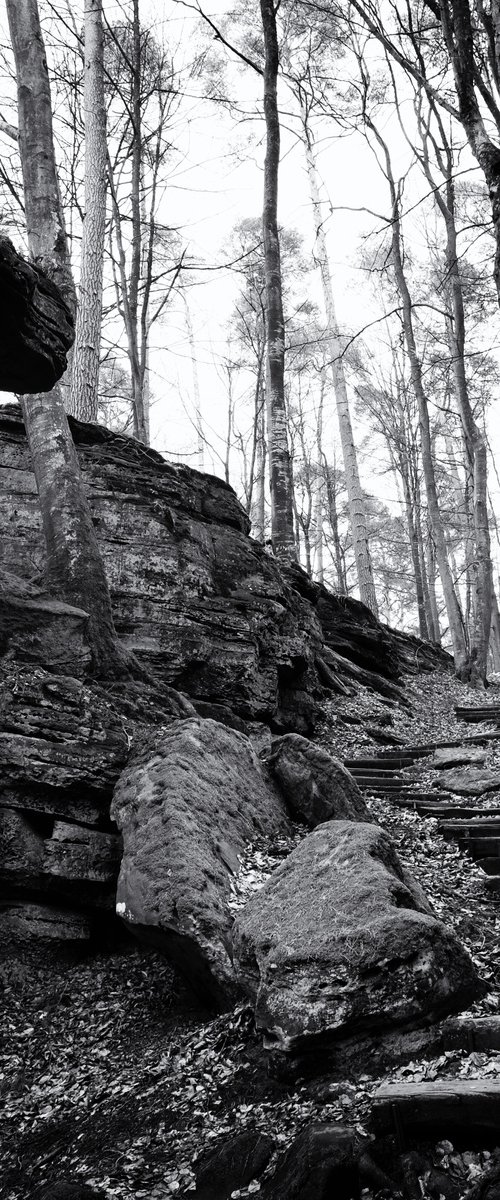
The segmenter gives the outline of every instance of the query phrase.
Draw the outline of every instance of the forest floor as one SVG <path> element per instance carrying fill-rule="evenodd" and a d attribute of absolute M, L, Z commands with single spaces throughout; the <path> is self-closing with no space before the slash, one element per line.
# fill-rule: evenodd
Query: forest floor
<path fill-rule="evenodd" d="M 251 1127 L 274 1135 L 278 1148 L 286 1147 L 303 1125 L 313 1120 L 338 1121 L 356 1128 L 369 1145 L 367 1125 L 373 1093 L 382 1081 L 470 1077 L 500 1079 L 500 1052 L 476 1053 L 449 1051 L 433 1059 L 414 1061 L 376 1079 L 366 1074 L 356 1080 L 301 1082 L 288 1086 L 268 1075 L 260 1042 L 253 1029 L 250 1010 L 243 1006 L 214 1019 L 201 1010 L 167 962 L 158 955 L 125 942 L 121 950 L 48 965 L 40 958 L 0 967 L 0 982 L 4 988 L 0 1083 L 3 1117 L 0 1192 L 5 1200 L 30 1200 L 46 1182 L 75 1179 L 95 1186 L 118 1200 L 166 1200 L 194 1187 L 193 1163 L 198 1153 L 235 1133 Z M 438 915 L 458 933 L 491 989 L 472 1012 L 496 1014 L 500 1006 L 500 900 L 484 891 L 482 872 L 469 858 L 437 833 L 437 820 L 393 807 L 387 800 L 370 800 L 372 816 L 390 831 L 403 862 L 425 890 Z M 361 689 L 351 699 L 326 704 L 318 741 L 342 759 L 377 749 L 365 730 L 389 715 L 392 730 L 408 744 L 459 739 L 472 731 L 454 718 L 453 704 L 483 704 L 486 698 L 443 673 L 408 678 L 404 685 L 412 709 L 399 709 Z M 444 1143 L 436 1149 L 436 1162 L 449 1170 L 464 1194 L 488 1164 L 489 1152 L 460 1153 Z M 268 861 L 258 847 L 247 863 L 246 891 L 259 886 L 277 858 Z M 493 742 L 487 764 L 500 766 L 500 744 Z M 235 1194 L 235 1198 L 259 1194 L 256 1181 Z M 485 701 L 500 700 L 500 685 L 493 684 Z M 430 1196 L 422 1182 L 422 1199 Z"/>

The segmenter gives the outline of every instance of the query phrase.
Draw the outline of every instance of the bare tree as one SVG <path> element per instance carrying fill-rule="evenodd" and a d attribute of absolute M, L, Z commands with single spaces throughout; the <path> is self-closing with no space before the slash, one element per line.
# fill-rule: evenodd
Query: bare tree
<path fill-rule="evenodd" d="M 293 516 L 293 486 L 291 464 L 288 445 L 284 380 L 285 346 L 279 237 L 277 215 L 280 132 L 277 92 L 279 57 L 276 23 L 276 11 L 273 0 L 260 0 L 260 5 L 265 51 L 264 82 L 264 110 L 266 126 L 266 155 L 264 169 L 263 233 L 266 288 L 267 380 L 268 438 L 269 470 L 271 497 L 271 524 L 273 545 L 277 557 L 296 558 Z"/>
<path fill-rule="evenodd" d="M 59 387 L 49 393 L 24 396 L 22 400 L 23 413 L 39 495 L 46 550 L 46 577 L 50 591 L 86 611 L 94 672 L 101 675 L 122 674 L 134 665 L 117 642 L 106 578 Z M 28 237 L 32 257 L 57 284 L 74 309 L 74 294 L 63 218 L 58 189 L 52 131 L 51 94 L 37 0 L 7 0 L 7 11 L 17 74 L 19 145 L 23 178 Z"/>
<path fill-rule="evenodd" d="M 84 120 L 85 142 L 85 201 L 75 343 L 72 368 L 70 411 L 81 420 L 96 421 L 98 417 L 98 391 L 102 312 L 103 268 L 106 222 L 106 182 L 107 160 L 106 121 L 104 89 L 104 61 L 102 15 L 102 0 L 85 0 L 84 27 Z"/>

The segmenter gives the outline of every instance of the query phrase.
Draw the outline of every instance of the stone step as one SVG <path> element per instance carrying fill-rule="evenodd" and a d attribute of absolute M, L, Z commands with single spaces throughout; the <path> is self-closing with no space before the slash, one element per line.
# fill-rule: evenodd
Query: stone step
<path fill-rule="evenodd" d="M 381 751 L 377 757 L 381 758 L 389 758 L 402 753 L 406 755 L 410 755 L 415 758 L 424 757 L 432 753 L 437 749 L 455 748 L 470 745 L 476 745 L 500 739 L 500 731 L 486 731 L 472 735 L 468 735 L 457 739 L 427 743 L 421 746 L 410 746 L 406 745 L 398 749 Z"/>
<path fill-rule="evenodd" d="M 436 813 L 427 814 L 440 816 L 447 812 L 445 806 L 452 802 L 449 793 L 443 794 L 442 801 L 439 798 L 439 793 L 406 789 L 402 789 L 400 794 L 389 792 L 384 793 L 382 788 L 372 790 L 372 794 L 386 798 L 390 798 L 394 804 L 404 808 L 414 809 L 418 811 L 421 805 L 430 804 L 436 809 Z"/>
<path fill-rule="evenodd" d="M 398 756 L 387 760 L 376 758 L 368 758 L 348 759 L 344 760 L 344 766 L 352 772 L 355 769 L 369 768 L 372 771 L 398 770 L 408 766 L 412 766 L 415 761 L 413 757 L 405 757 L 403 758 Z"/>
<path fill-rule="evenodd" d="M 464 1017 L 458 1016 L 445 1021 L 442 1028 L 443 1050 L 463 1049 L 470 1052 L 500 1049 L 500 1016 L 470 1017 Z"/>
<path fill-rule="evenodd" d="M 385 791 L 398 793 L 404 790 L 404 781 L 400 779 L 388 776 L 366 776 L 356 775 L 354 777 L 361 790 L 368 790 Z"/>
<path fill-rule="evenodd" d="M 457 817 L 466 819 L 469 818 L 479 817 L 483 815 L 500 817 L 500 808 L 496 807 L 489 809 L 479 808 L 466 802 L 462 803 L 458 798 L 455 802 L 447 797 L 440 803 L 433 798 L 428 802 L 427 801 L 417 804 L 417 809 L 422 816 L 435 816 L 439 818 L 443 816 L 447 818 Z"/>
<path fill-rule="evenodd" d="M 451 840 L 457 838 L 480 836 L 484 833 L 487 836 L 495 836 L 500 837 L 500 817 L 485 817 L 483 818 L 459 819 L 439 822 L 438 830 L 446 840 Z"/>
<path fill-rule="evenodd" d="M 472 708 L 463 708 L 459 706 L 455 706 L 455 712 L 456 718 L 470 724 L 473 723 L 479 723 L 485 721 L 500 721 L 500 705 Z"/>
<path fill-rule="evenodd" d="M 400 778 L 397 773 L 396 769 L 384 768 L 375 768 L 365 765 L 361 766 L 353 766 L 349 768 L 351 775 L 357 779 L 363 778 L 390 779 Z"/>
<path fill-rule="evenodd" d="M 498 856 L 489 857 L 478 859 L 478 864 L 484 873 L 489 876 L 497 876 L 500 868 L 499 860 Z"/>
<path fill-rule="evenodd" d="M 452 1140 L 457 1134 L 467 1136 L 483 1133 L 497 1134 L 500 1127 L 500 1081 L 449 1079 L 433 1082 L 411 1083 L 389 1083 L 381 1085 L 374 1094 L 370 1123 L 375 1134 L 394 1134 L 401 1145 L 413 1135 L 427 1134 L 437 1141 L 440 1136 L 449 1136 Z"/>
<path fill-rule="evenodd" d="M 463 849 L 465 849 L 476 859 L 500 856 L 500 837 L 476 837 L 458 836 L 457 840 Z"/>

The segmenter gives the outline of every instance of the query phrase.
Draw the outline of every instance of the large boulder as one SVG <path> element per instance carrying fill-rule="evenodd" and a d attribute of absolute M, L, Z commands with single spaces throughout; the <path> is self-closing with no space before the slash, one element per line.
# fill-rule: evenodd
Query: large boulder
<path fill-rule="evenodd" d="M 124 849 L 117 891 L 117 911 L 132 931 L 173 957 L 201 996 L 220 1005 L 233 998 L 238 992 L 231 959 L 231 881 L 239 873 L 241 855 L 255 840 L 290 831 L 290 823 L 282 797 L 265 774 L 249 738 L 213 720 L 190 719 L 175 722 L 155 739 L 154 747 L 136 754 L 121 776 L 114 793 L 112 813 L 123 835 Z"/>
<path fill-rule="evenodd" d="M 337 1124 L 318 1122 L 305 1127 L 279 1159 L 272 1177 L 264 1186 L 261 1200 L 332 1200 L 355 1200 L 360 1194 L 360 1175 L 358 1166 L 359 1150 L 359 1140 L 353 1131 Z"/>
<path fill-rule="evenodd" d="M 288 734 L 273 741 L 268 764 L 279 784 L 291 811 L 311 828 L 324 821 L 335 819 L 370 821 L 370 815 L 359 788 L 354 779 L 342 764 L 325 750 L 297 734 Z"/>
<path fill-rule="evenodd" d="M 275 1148 L 275 1143 L 271 1138 L 257 1130 L 247 1129 L 230 1138 L 224 1137 L 197 1159 L 194 1165 L 196 1188 L 184 1194 L 183 1200 L 229 1200 L 232 1195 L 260 1176 L 271 1158 Z"/>
<path fill-rule="evenodd" d="M 267 1045 L 296 1055 L 341 1043 L 344 1039 L 421 1025 L 451 1011 L 465 1007 L 482 991 L 473 964 L 453 933 L 434 917 L 420 888 L 407 876 L 387 835 L 376 825 L 342 821 L 323 824 L 305 838 L 237 917 L 233 938 L 234 961 L 240 980 L 254 1002 L 257 1024 L 264 1032 Z"/>

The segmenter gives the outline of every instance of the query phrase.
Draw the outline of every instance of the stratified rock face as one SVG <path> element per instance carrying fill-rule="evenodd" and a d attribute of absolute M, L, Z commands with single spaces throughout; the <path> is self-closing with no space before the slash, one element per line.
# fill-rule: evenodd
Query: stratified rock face
<path fill-rule="evenodd" d="M 344 766 L 326 751 L 297 734 L 288 734 L 282 737 L 274 739 L 268 764 L 282 791 L 292 813 L 311 828 L 322 822 L 332 819 L 370 821 L 370 815 L 356 782 Z"/>
<path fill-rule="evenodd" d="M 27 671 L 12 669 L 6 663 L 5 670 L 0 669 L 0 736 L 1 804 L 7 807 L 47 814 L 54 818 L 73 819 L 83 824 L 94 826 L 109 822 L 109 805 L 114 784 L 128 756 L 128 739 L 123 720 L 113 709 L 104 691 L 99 699 L 95 689 L 76 679 L 47 672 L 39 668 Z"/>
<path fill-rule="evenodd" d="M 263 770 L 248 737 L 211 720 L 194 719 L 175 722 L 157 738 L 153 750 L 135 756 L 121 776 L 114 793 L 112 813 L 123 835 L 124 849 L 117 890 L 117 911 L 134 933 L 164 949 L 175 960 L 202 997 L 221 1005 L 238 993 L 231 958 L 231 879 L 239 872 L 239 855 L 258 837 L 288 832 L 290 826 L 284 803 Z"/>
<path fill-rule="evenodd" d="M 249 520 L 231 488 L 219 479 L 164 460 L 160 454 L 103 428 L 70 420 L 110 587 L 116 627 L 121 640 L 163 679 L 204 706 L 219 704 L 243 719 L 268 722 L 276 732 L 312 732 L 318 700 L 330 691 L 350 694 L 358 681 L 400 701 L 402 694 L 394 683 L 402 668 L 417 660 L 422 668 L 450 661 L 440 652 L 418 643 L 381 626 L 365 606 L 346 597 L 334 597 L 311 581 L 298 565 L 283 573 L 274 558 L 249 537 Z M 38 500 L 29 451 L 18 406 L 0 406 L 0 567 L 26 580 L 36 581 L 43 573 L 44 553 Z M 19 661 L 36 661 L 51 669 L 53 640 L 36 636 L 36 613 L 32 613 L 33 636 L 24 644 L 14 615 L 0 630 L 0 653 L 13 649 Z M 50 613 L 44 610 L 38 620 L 47 625 Z M 71 661 L 67 673 L 77 673 Z"/>
<path fill-rule="evenodd" d="M 238 915 L 233 936 L 234 963 L 240 980 L 254 1000 L 258 1026 L 265 1032 L 267 1045 L 291 1052 L 301 1053 L 334 1044 L 355 1035 L 421 1024 L 449 1011 L 465 1007 L 481 990 L 471 961 L 455 937 L 431 912 L 422 892 L 406 875 L 386 834 L 376 825 L 347 822 L 328 822 L 309 834 Z"/>
<path fill-rule="evenodd" d="M 90 936 L 89 913 L 100 911 L 112 912 L 122 841 L 108 819 L 113 787 L 128 755 L 128 739 L 123 717 L 114 710 L 108 694 L 67 676 L 60 676 L 40 669 L 19 668 L 8 661 L 0 669 L 0 943 L 29 940 L 78 941 Z"/>
<path fill-rule="evenodd" d="M 486 767 L 458 767 L 450 770 L 443 770 L 438 778 L 433 782 L 433 786 L 438 786 L 459 795 L 475 795 L 479 796 L 491 791 L 500 790 L 500 772 Z"/>

